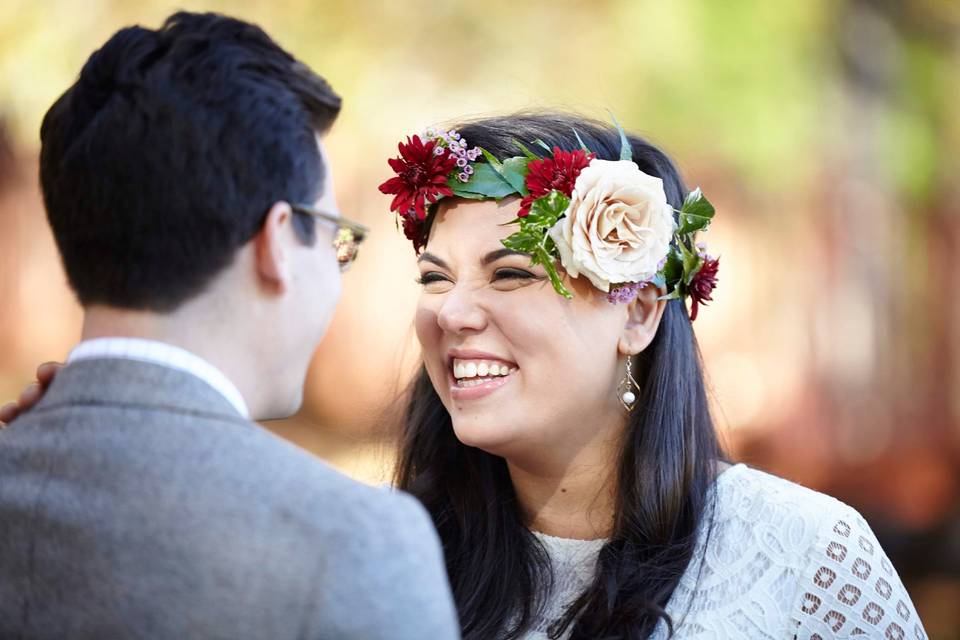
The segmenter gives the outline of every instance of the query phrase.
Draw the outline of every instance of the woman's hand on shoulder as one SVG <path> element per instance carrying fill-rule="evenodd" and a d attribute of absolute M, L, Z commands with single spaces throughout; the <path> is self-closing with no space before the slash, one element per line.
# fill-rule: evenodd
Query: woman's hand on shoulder
<path fill-rule="evenodd" d="M 38 367 L 36 374 L 36 381 L 24 388 L 17 401 L 8 403 L 0 408 L 0 428 L 4 427 L 15 419 L 21 414 L 33 407 L 43 396 L 51 383 L 59 372 L 66 365 L 58 362 L 45 362 Z"/>

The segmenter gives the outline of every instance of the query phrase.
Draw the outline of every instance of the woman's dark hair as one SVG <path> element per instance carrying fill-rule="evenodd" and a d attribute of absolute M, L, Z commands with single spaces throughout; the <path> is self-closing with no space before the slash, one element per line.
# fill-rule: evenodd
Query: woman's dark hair
<path fill-rule="evenodd" d="M 640 390 L 637 404 L 629 417 L 618 465 L 614 524 L 611 538 L 599 554 L 596 578 L 550 631 L 555 638 L 571 627 L 572 639 L 636 639 L 648 637 L 661 619 L 674 628 L 665 607 L 693 555 L 698 529 L 710 519 L 710 492 L 722 452 L 708 408 L 698 346 L 683 301 L 670 300 L 653 342 L 636 359 Z M 430 512 L 439 533 L 465 640 L 520 637 L 535 619 L 552 584 L 547 553 L 522 518 L 505 460 L 457 441 L 450 417 L 422 367 L 411 387 L 395 481 L 398 487 L 418 497 Z M 482 119 L 456 127 L 471 146 L 478 145 L 500 159 L 519 155 L 515 140 L 534 150 L 536 139 L 568 151 L 580 148 L 574 129 L 599 159 L 619 160 L 620 142 L 616 129 L 571 115 L 523 115 Z M 667 200 L 679 209 L 686 191 L 676 168 L 664 153 L 639 137 L 630 136 L 634 161 L 645 173 L 662 178 Z"/>
<path fill-rule="evenodd" d="M 174 13 L 157 31 L 137 26 L 121 29 L 87 60 L 76 82 L 50 107 L 41 127 L 40 178 L 48 216 L 71 285 L 81 302 L 168 312 L 198 293 L 256 233 L 271 205 L 280 200 L 311 202 L 325 178 L 315 136 L 330 128 L 342 103 L 327 83 L 271 40 L 259 27 L 218 14 Z M 313 242 L 315 228 L 308 216 L 295 216 L 294 225 L 303 243 Z"/>

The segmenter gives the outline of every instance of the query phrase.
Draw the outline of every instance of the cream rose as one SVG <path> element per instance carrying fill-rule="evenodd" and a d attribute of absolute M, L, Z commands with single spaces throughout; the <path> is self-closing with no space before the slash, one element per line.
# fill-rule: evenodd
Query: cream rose
<path fill-rule="evenodd" d="M 583 273 L 599 289 L 608 293 L 611 284 L 647 281 L 654 277 L 662 260 L 666 257 L 675 227 L 672 207 L 667 203 L 661 179 L 645 174 L 631 161 L 607 161 L 594 159 L 578 176 L 566 214 L 548 231 L 559 251 L 561 263 L 569 275 L 576 277 Z"/>

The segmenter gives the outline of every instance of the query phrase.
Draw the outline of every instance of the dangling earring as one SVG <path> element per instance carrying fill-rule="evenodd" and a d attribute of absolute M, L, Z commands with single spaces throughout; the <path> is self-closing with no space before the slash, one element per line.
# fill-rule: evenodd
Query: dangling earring
<path fill-rule="evenodd" d="M 637 397 L 635 390 L 639 392 L 639 385 L 632 375 L 632 359 L 629 355 L 626 361 L 626 374 L 619 384 L 617 390 L 618 397 L 621 403 L 628 412 L 632 410 L 635 405 Z"/>

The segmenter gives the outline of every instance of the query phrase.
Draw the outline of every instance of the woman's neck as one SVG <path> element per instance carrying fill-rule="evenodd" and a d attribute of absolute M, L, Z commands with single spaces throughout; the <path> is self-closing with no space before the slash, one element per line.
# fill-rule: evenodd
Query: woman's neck
<path fill-rule="evenodd" d="M 587 452 L 558 469 L 552 470 L 520 464 L 508 460 L 508 467 L 520 507 L 531 530 L 562 538 L 589 539 L 605 538 L 611 535 L 615 510 L 616 482 L 615 450 Z"/>
<path fill-rule="evenodd" d="M 530 529 L 555 537 L 588 540 L 611 537 L 616 513 L 617 471 L 617 455 L 619 448 L 612 445 L 605 450 L 595 449 L 587 451 L 558 470 L 551 471 L 543 466 L 527 466 L 508 460 L 507 464 L 520 507 Z M 718 459 L 714 464 L 713 480 L 732 466 Z"/>

